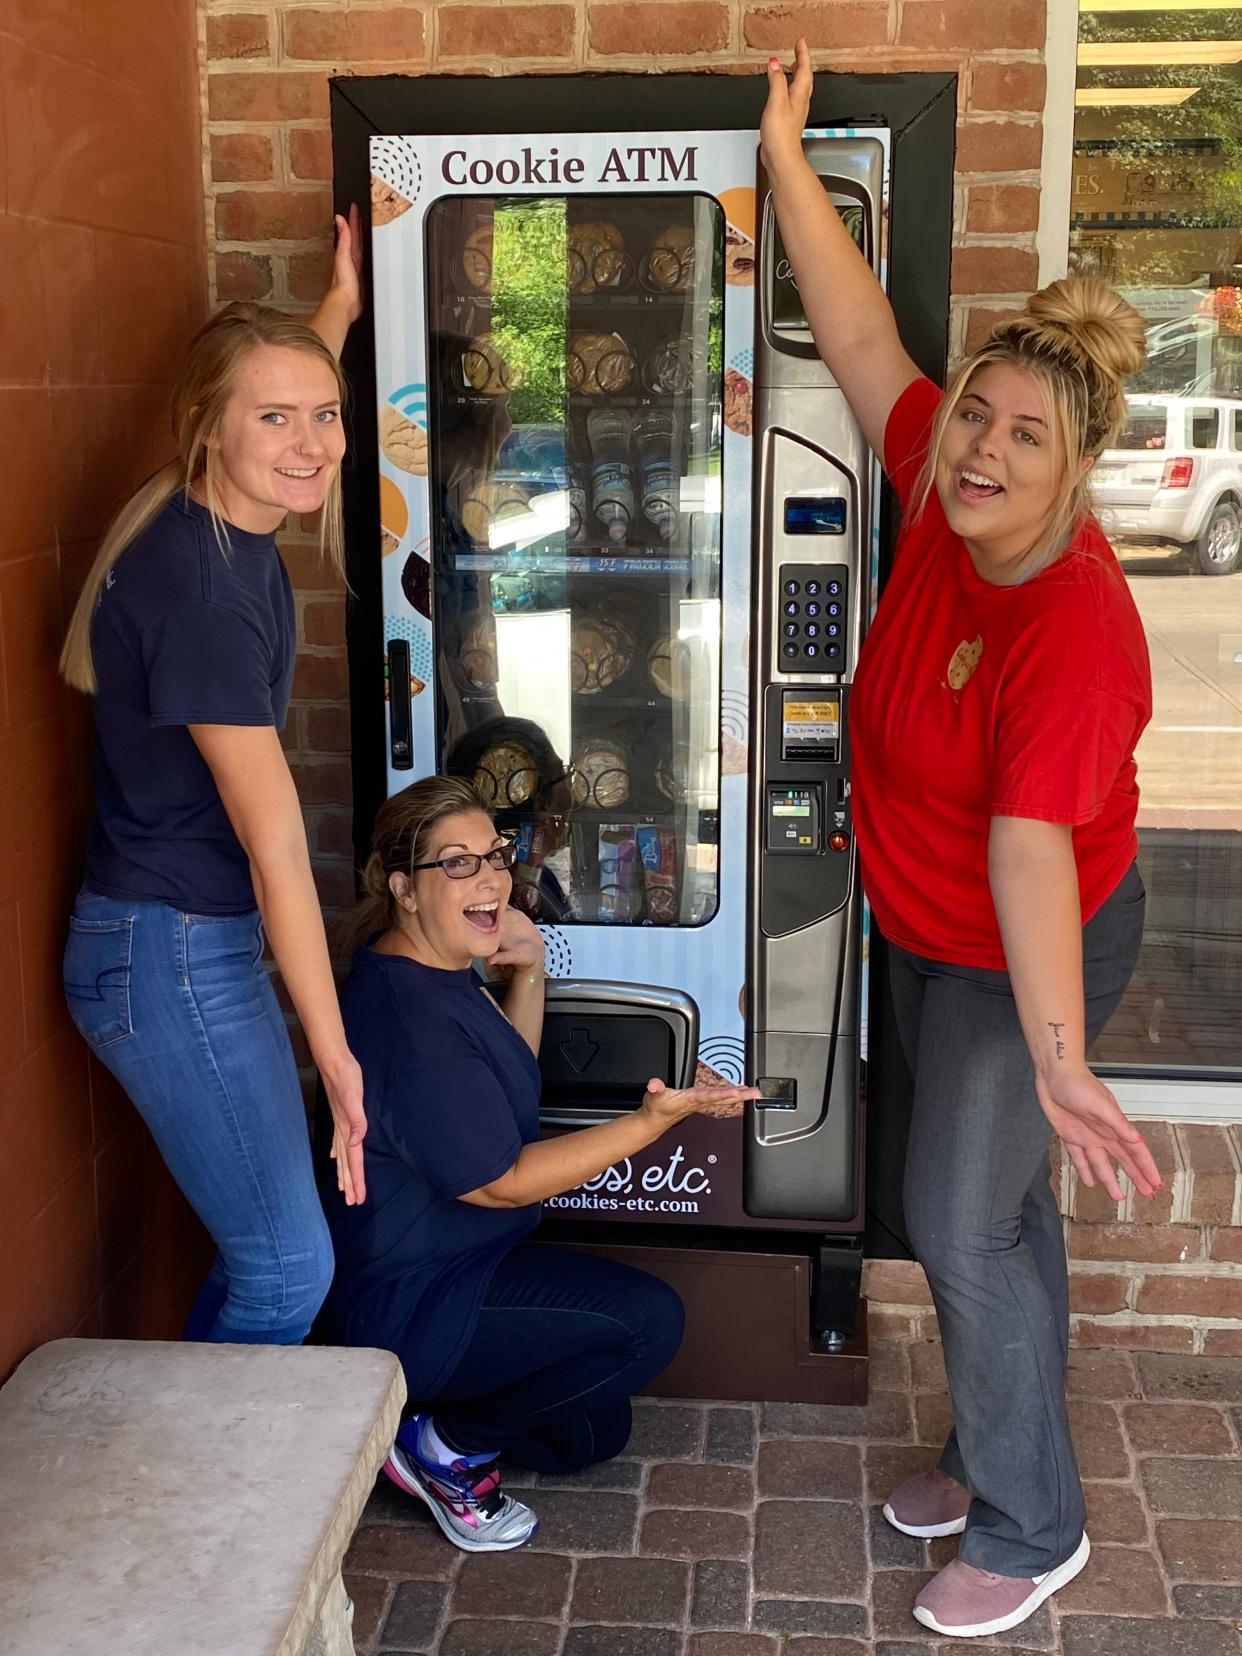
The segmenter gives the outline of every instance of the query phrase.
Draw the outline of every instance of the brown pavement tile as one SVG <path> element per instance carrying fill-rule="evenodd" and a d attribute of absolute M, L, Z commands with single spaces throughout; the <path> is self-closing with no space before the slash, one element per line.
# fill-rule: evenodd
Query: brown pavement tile
<path fill-rule="evenodd" d="M 356 1645 L 369 1646 L 378 1635 L 393 1587 L 389 1580 L 379 1577 L 345 1574 L 344 1581 L 346 1592 L 354 1604 L 353 1632 Z"/>
<path fill-rule="evenodd" d="M 571 1626 L 567 1631 L 562 1649 L 562 1656 L 681 1656 L 684 1635 L 679 1630 L 609 1624 L 605 1626 Z"/>
<path fill-rule="evenodd" d="M 1128 1351 L 1087 1349 L 1070 1351 L 1067 1378 L 1067 1394 L 1070 1398 L 1085 1397 L 1107 1400 L 1139 1398 L 1142 1392 L 1133 1355 Z"/>
<path fill-rule="evenodd" d="M 921 1630 L 912 1613 L 914 1601 L 924 1585 L 933 1578 L 930 1571 L 893 1570 L 878 1573 L 873 1577 L 872 1598 L 873 1628 L 877 1638 L 917 1637 Z"/>
<path fill-rule="evenodd" d="M 1233 1585 L 1242 1573 L 1242 1522 L 1225 1520 L 1188 1519 L 1165 1519 L 1155 1521 L 1156 1544 L 1169 1579 Z"/>
<path fill-rule="evenodd" d="M 661 1510 L 647 1512 L 643 1518 L 639 1549 L 643 1555 L 687 1560 L 748 1557 L 751 1543 L 751 1528 L 749 1518 L 738 1513 L 716 1511 Z"/>
<path fill-rule="evenodd" d="M 747 1626 L 750 1591 L 750 1571 L 748 1563 L 706 1559 L 694 1565 L 693 1592 L 691 1604 L 691 1625 L 696 1628 L 741 1630 Z"/>
<path fill-rule="evenodd" d="M 845 1503 L 768 1500 L 760 1502 L 755 1516 L 754 1581 L 756 1594 L 786 1594 L 809 1598 L 865 1598 L 867 1575 L 861 1510 L 857 1504 Z"/>
<path fill-rule="evenodd" d="M 1075 1614 L 1116 1614 L 1163 1616 L 1169 1613 L 1168 1593 L 1158 1562 L 1151 1553 L 1137 1548 L 1093 1545 L 1088 1563 L 1081 1573 L 1055 1596 L 1058 1617 Z"/>
<path fill-rule="evenodd" d="M 866 1638 L 869 1620 L 866 1604 L 860 1603 L 802 1600 L 791 1598 L 771 1599 L 757 1599 L 754 1606 L 753 1621 L 756 1627 L 791 1636 L 810 1635 L 821 1637 Z"/>
<path fill-rule="evenodd" d="M 1146 1510 L 1138 1493 L 1131 1487 L 1117 1483 L 1083 1481 L 1087 1512 L 1086 1528 L 1093 1545 L 1124 1544 L 1146 1544 L 1149 1539 L 1149 1526 Z"/>
<path fill-rule="evenodd" d="M 867 1444 L 864 1448 L 864 1466 L 869 1498 L 875 1501 L 884 1501 L 900 1483 L 935 1466 L 941 1451 L 940 1446 L 924 1445 L 895 1446 Z"/>
<path fill-rule="evenodd" d="M 782 1656 L 866 1656 L 874 1647 L 852 1639 L 805 1637 L 789 1640 L 783 1647 Z"/>
<path fill-rule="evenodd" d="M 877 1341 L 871 1345 L 868 1356 L 868 1381 L 871 1392 L 890 1391 L 905 1393 L 910 1390 L 910 1368 L 907 1343 L 894 1341 Z"/>
<path fill-rule="evenodd" d="M 698 1459 L 702 1450 L 706 1412 L 703 1408 L 689 1405 L 659 1403 L 649 1400 L 637 1400 L 634 1405 L 634 1423 L 630 1439 L 624 1452 L 627 1458 L 660 1460 Z"/>
<path fill-rule="evenodd" d="M 560 1619 L 567 1597 L 572 1566 L 570 1557 L 523 1549 L 515 1551 L 466 1555 L 456 1581 L 451 1606 L 453 1618 L 500 1616 L 546 1619 Z"/>
<path fill-rule="evenodd" d="M 555 1656 L 560 1648 L 563 1632 L 558 1623 L 496 1619 L 485 1621 L 457 1620 L 448 1625 L 437 1648 L 437 1656 Z"/>
<path fill-rule="evenodd" d="M 639 1502 L 634 1496 L 593 1491 L 540 1490 L 530 1500 L 539 1520 L 539 1528 L 527 1549 L 544 1552 L 588 1554 L 628 1554 L 633 1552 Z"/>
<path fill-rule="evenodd" d="M 1171 1619 L 1145 1620 L 1131 1618 L 1074 1616 L 1066 1618 L 1061 1630 L 1063 1656 L 1235 1656 L 1242 1648 L 1238 1633 L 1219 1624 Z"/>
<path fill-rule="evenodd" d="M 1122 1409 L 1123 1424 L 1132 1447 L 1138 1452 L 1171 1455 L 1235 1455 L 1237 1451 L 1225 1416 L 1220 1409 L 1212 1405 L 1173 1403 L 1130 1403 Z"/>
<path fill-rule="evenodd" d="M 571 1474 L 539 1474 L 528 1487 L 543 1489 L 593 1489 L 623 1492 L 639 1490 L 644 1474 L 643 1463 L 637 1460 L 613 1459 Z M 511 1473 L 506 1470 L 505 1483 L 511 1487 L 518 1487 Z"/>
<path fill-rule="evenodd" d="M 645 1494 L 646 1506 L 653 1508 L 706 1508 L 749 1511 L 753 1508 L 755 1491 L 754 1475 L 749 1467 L 684 1463 L 668 1463 L 650 1467 Z"/>
<path fill-rule="evenodd" d="M 1066 1406 L 1081 1477 L 1097 1479 L 1129 1479 L 1132 1468 L 1117 1409 L 1110 1403 L 1091 1400 L 1071 1399 Z"/>
<path fill-rule="evenodd" d="M 951 1401 L 947 1395 L 931 1392 L 916 1395 L 913 1400 L 915 1419 L 915 1439 L 918 1443 L 943 1446 L 953 1423 L 953 1414 Z"/>
<path fill-rule="evenodd" d="M 1207 1618 L 1242 1623 L 1242 1586 L 1207 1586 L 1182 1584 L 1174 1587 L 1172 1596 L 1176 1612 L 1180 1615 L 1193 1618 Z"/>
<path fill-rule="evenodd" d="M 679 1624 L 684 1616 L 689 1588 L 690 1566 L 680 1561 L 644 1558 L 594 1558 L 581 1560 L 575 1578 L 569 1617 L 573 1622 L 644 1622 L 665 1626 Z"/>
<path fill-rule="evenodd" d="M 754 1461 L 757 1430 L 756 1416 L 751 1410 L 736 1408 L 715 1408 L 708 1411 L 704 1457 L 707 1462 L 751 1466 Z"/>
<path fill-rule="evenodd" d="M 415 1580 L 401 1583 L 397 1587 L 383 1625 L 379 1646 L 386 1651 L 426 1651 L 432 1648 L 441 1620 L 448 1591 L 447 1583 Z"/>
<path fill-rule="evenodd" d="M 1172 1459 L 1146 1458 L 1140 1464 L 1140 1475 L 1149 1505 L 1154 1514 L 1201 1518 L 1234 1519 L 1242 1517 L 1242 1462 L 1217 1459 Z"/>
<path fill-rule="evenodd" d="M 1203 1402 L 1242 1403 L 1242 1357 L 1192 1357 L 1160 1353 L 1140 1352 L 1136 1359 L 1144 1396 L 1152 1400 L 1168 1398 Z"/>
<path fill-rule="evenodd" d="M 868 1511 L 869 1553 L 872 1570 L 895 1569 L 917 1569 L 925 1567 L 927 1561 L 926 1544 L 921 1540 L 898 1531 L 885 1519 L 880 1505 L 874 1505 Z M 957 1546 L 954 1537 L 954 1552 Z"/>
<path fill-rule="evenodd" d="M 911 1385 L 914 1392 L 931 1391 L 947 1394 L 948 1386 L 944 1364 L 942 1348 L 938 1342 L 921 1341 L 910 1344 L 908 1354 L 911 1372 Z"/>
<path fill-rule="evenodd" d="M 872 1441 L 910 1442 L 914 1436 L 911 1400 L 909 1396 L 896 1392 L 872 1392 L 867 1410 L 867 1438 Z"/>
<path fill-rule="evenodd" d="M 841 1438 L 858 1438 L 867 1435 L 867 1412 L 865 1408 L 795 1403 L 764 1403 L 761 1410 L 760 1431 L 763 1437 L 805 1438 L 812 1437 Z"/>
<path fill-rule="evenodd" d="M 686 1648 L 686 1656 L 776 1656 L 779 1644 L 775 1639 L 753 1633 L 699 1632 L 691 1635 Z"/>
<path fill-rule="evenodd" d="M 761 1496 L 842 1500 L 860 1499 L 862 1494 L 861 1450 L 856 1443 L 835 1441 L 769 1439 L 760 1444 L 757 1467 L 758 1492 Z"/>
<path fill-rule="evenodd" d="M 419 1499 L 402 1492 L 386 1476 L 380 1476 L 369 1498 L 359 1521 L 359 1528 L 377 1524 L 409 1524 L 426 1525 L 429 1516 L 424 1503 Z"/>
<path fill-rule="evenodd" d="M 408 1526 L 374 1525 L 357 1531 L 342 1567 L 347 1573 L 380 1575 L 396 1578 L 445 1579 L 454 1573 L 461 1556 L 427 1514 L 422 1524 Z"/>

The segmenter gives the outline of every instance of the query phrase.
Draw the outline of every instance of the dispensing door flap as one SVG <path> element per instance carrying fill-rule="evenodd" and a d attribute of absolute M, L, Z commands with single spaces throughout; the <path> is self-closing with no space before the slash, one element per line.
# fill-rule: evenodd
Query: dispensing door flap
<path fill-rule="evenodd" d="M 697 1063 L 699 1017 L 696 1002 L 683 992 L 663 987 L 625 983 L 557 979 L 547 982 L 540 1065 L 543 1076 L 541 1119 L 547 1125 L 582 1126 L 620 1116 L 639 1105 L 649 1079 L 659 1076 L 671 1087 L 692 1086 Z"/>

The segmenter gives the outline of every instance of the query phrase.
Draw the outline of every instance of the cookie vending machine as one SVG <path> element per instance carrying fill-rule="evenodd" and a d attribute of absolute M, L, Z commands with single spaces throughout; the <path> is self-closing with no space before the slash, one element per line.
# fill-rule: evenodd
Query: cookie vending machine
<path fill-rule="evenodd" d="M 428 80 L 418 82 L 420 120 L 367 133 L 386 735 L 383 786 L 389 793 L 436 769 L 473 777 L 518 845 L 514 898 L 544 930 L 550 979 L 542 1058 L 546 1130 L 571 1131 L 637 1105 L 647 1078 L 757 1080 L 765 1096 L 738 1121 L 690 1118 L 646 1154 L 545 1205 L 553 1229 L 662 1267 L 708 1322 L 722 1310 L 786 1353 L 791 1314 L 813 1367 L 817 1334 L 848 1334 L 856 1305 L 862 1201 L 859 1087 L 862 913 L 850 819 L 845 705 L 875 572 L 876 495 L 862 436 L 814 351 L 756 162 L 761 82 L 676 78 L 655 89 L 618 76 L 556 79 L 557 119 L 465 136 L 454 128 Z M 807 154 L 882 279 L 892 132 L 876 121 L 810 132 Z M 486 82 L 489 115 L 498 127 L 522 82 Z M 333 102 L 338 159 L 349 155 L 348 116 Z"/>

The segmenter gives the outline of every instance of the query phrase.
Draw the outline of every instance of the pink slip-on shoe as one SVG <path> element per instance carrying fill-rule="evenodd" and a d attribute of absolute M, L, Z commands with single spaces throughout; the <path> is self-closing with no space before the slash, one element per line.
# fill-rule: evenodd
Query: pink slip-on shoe
<path fill-rule="evenodd" d="M 913 1611 L 916 1620 L 943 1635 L 963 1638 L 988 1636 L 1010 1630 L 1029 1618 L 1045 1599 L 1072 1580 L 1085 1566 L 1091 1549 L 1085 1533 L 1072 1557 L 1052 1570 L 1032 1578 L 1007 1577 L 985 1571 L 956 1559 L 942 1569 L 917 1597 Z"/>
<path fill-rule="evenodd" d="M 892 1494 L 883 1507 L 883 1515 L 892 1526 L 905 1534 L 923 1539 L 959 1534 L 965 1529 L 971 1498 L 970 1491 L 938 1468 L 906 1479 Z"/>

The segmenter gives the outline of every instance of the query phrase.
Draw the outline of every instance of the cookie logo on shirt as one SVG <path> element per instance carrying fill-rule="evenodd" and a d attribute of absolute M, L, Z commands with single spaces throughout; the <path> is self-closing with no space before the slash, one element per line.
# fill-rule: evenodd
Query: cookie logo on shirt
<path fill-rule="evenodd" d="M 983 650 L 983 637 L 979 634 L 973 642 L 962 641 L 955 650 L 948 665 L 947 680 L 949 687 L 955 691 L 963 688 L 973 675 L 981 658 Z"/>

